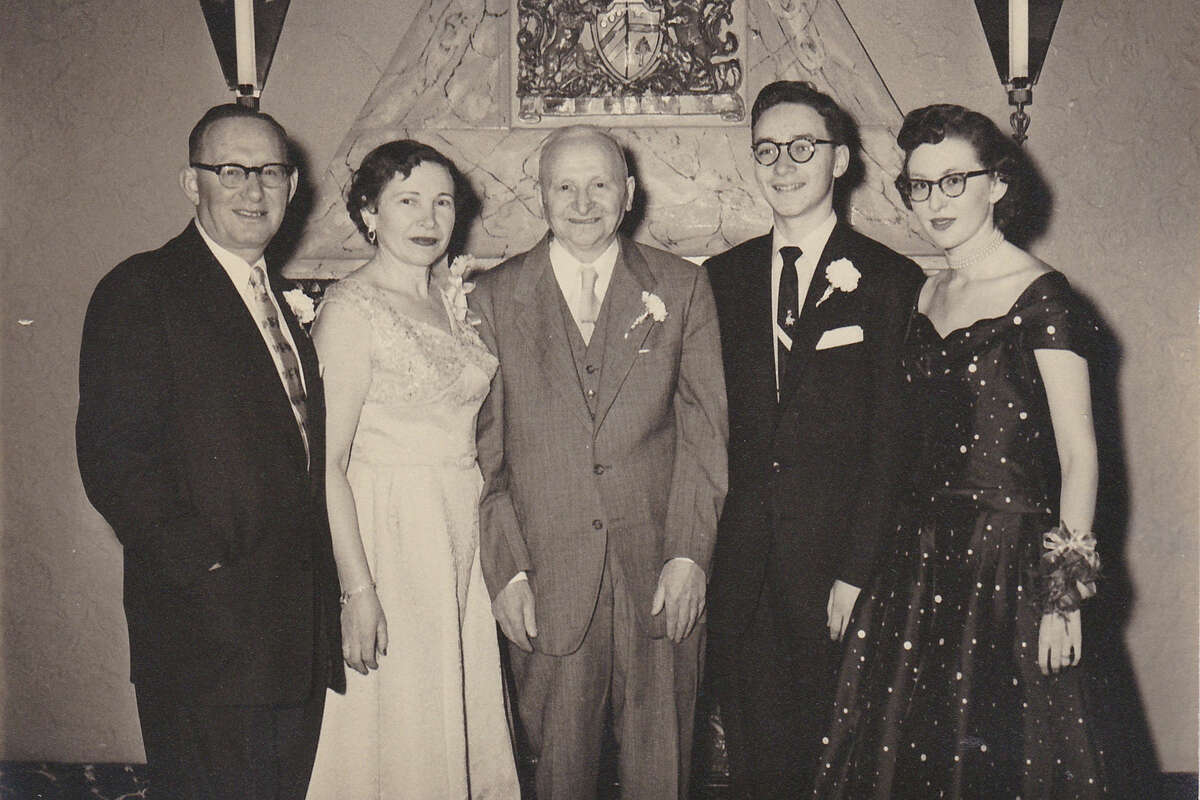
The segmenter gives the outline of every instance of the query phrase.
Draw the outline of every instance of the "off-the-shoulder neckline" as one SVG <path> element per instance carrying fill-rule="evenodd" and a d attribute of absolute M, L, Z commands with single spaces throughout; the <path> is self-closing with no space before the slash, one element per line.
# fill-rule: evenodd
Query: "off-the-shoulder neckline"
<path fill-rule="evenodd" d="M 1041 281 L 1063 274 L 1055 270 L 1049 270 L 1033 278 L 1004 313 L 996 316 L 980 318 L 966 325 L 954 328 L 943 335 L 930 318 L 916 307 L 918 301 L 914 301 L 914 314 L 922 318 L 927 322 L 929 327 L 940 340 L 944 342 L 957 335 L 974 329 L 986 323 L 995 323 L 1011 315 L 1024 305 L 1025 299 Z"/>

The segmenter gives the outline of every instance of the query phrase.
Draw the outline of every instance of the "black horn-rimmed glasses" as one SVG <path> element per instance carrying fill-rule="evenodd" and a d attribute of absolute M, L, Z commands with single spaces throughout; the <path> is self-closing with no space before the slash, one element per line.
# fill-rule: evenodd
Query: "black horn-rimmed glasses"
<path fill-rule="evenodd" d="M 899 191 L 907 196 L 912 202 L 922 202 L 929 199 L 933 186 L 937 185 L 943 194 L 949 198 L 961 196 L 965 191 L 967 180 L 972 177 L 992 174 L 992 170 L 976 170 L 974 171 L 948 173 L 935 181 L 902 177 L 897 179 L 896 184 Z"/>
<path fill-rule="evenodd" d="M 295 169 L 294 165 L 282 163 L 270 163 L 257 166 L 248 166 L 234 163 L 210 164 L 191 162 L 191 167 L 212 172 L 216 174 L 221 185 L 228 189 L 237 189 L 243 186 L 251 174 L 258 173 L 263 187 L 274 189 L 286 185 Z"/>

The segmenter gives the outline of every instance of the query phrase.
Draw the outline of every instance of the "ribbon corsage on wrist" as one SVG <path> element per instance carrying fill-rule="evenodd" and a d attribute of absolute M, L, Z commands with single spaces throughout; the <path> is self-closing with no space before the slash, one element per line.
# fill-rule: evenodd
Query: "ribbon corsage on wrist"
<path fill-rule="evenodd" d="M 1095 595 L 1100 569 L 1100 559 L 1096 549 L 1096 539 L 1091 531 L 1072 531 L 1061 521 L 1058 526 L 1046 532 L 1042 538 L 1043 551 L 1038 568 L 1042 583 L 1041 596 L 1043 614 L 1057 613 L 1063 617 L 1079 608 L 1082 600 Z"/>

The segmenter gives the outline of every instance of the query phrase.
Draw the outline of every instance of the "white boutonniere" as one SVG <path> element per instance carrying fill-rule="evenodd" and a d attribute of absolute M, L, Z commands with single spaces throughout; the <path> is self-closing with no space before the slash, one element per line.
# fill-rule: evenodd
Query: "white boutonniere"
<path fill-rule="evenodd" d="M 312 298 L 299 288 L 293 288 L 283 292 L 283 297 L 300 324 L 306 326 L 312 323 L 315 317 L 316 307 Z"/>
<path fill-rule="evenodd" d="M 460 323 L 467 322 L 472 325 L 478 325 L 480 321 L 476 319 L 471 319 L 466 297 L 475 287 L 474 283 L 464 279 L 482 269 L 484 265 L 474 255 L 462 254 L 454 258 L 449 267 L 450 276 L 447 291 L 448 297 L 455 315 Z"/>
<path fill-rule="evenodd" d="M 648 318 L 658 323 L 663 322 L 669 315 L 663 300 L 653 292 L 642 291 L 641 296 L 643 310 L 632 322 L 629 328 L 624 334 L 625 338 L 639 325 Z"/>
<path fill-rule="evenodd" d="M 828 265 L 825 272 L 826 279 L 830 284 L 816 304 L 817 307 L 826 300 L 830 298 L 835 290 L 848 293 L 857 290 L 861 274 L 853 265 L 851 261 L 845 258 L 839 258 Z"/>

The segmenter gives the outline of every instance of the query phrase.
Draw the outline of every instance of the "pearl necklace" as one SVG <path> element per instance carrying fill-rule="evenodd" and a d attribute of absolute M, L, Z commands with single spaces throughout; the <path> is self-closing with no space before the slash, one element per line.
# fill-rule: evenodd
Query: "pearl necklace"
<path fill-rule="evenodd" d="M 998 250 L 1005 241 L 1003 233 L 996 227 L 991 236 L 969 252 L 946 253 L 946 260 L 950 269 L 956 271 L 982 262 Z"/>

